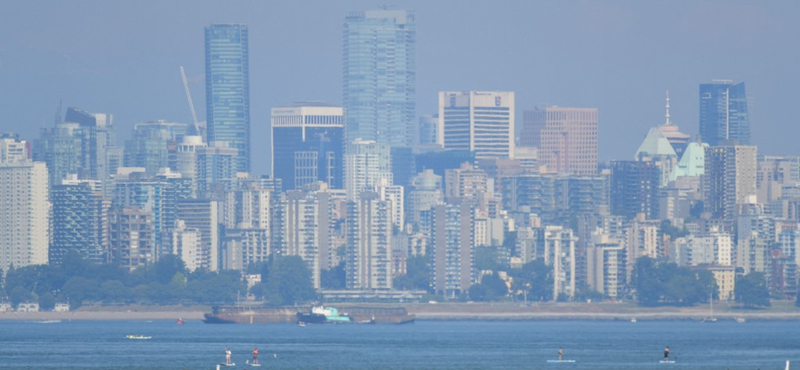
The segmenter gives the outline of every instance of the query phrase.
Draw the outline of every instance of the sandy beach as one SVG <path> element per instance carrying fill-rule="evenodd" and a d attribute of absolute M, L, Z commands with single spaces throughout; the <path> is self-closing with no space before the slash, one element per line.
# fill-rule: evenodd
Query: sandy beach
<path fill-rule="evenodd" d="M 604 303 L 538 303 L 526 306 L 518 303 L 447 303 L 359 304 L 351 303 L 329 304 L 344 310 L 349 306 L 404 307 L 419 320 L 624 320 L 693 320 L 700 321 L 710 316 L 710 311 L 707 305 L 691 307 L 664 307 L 646 308 L 630 303 Z M 185 321 L 198 321 L 203 319 L 203 314 L 210 311 L 210 306 L 85 306 L 73 312 L 0 313 L 0 320 L 44 321 L 49 320 L 162 320 L 171 321 L 181 318 Z M 734 304 L 724 303 L 715 303 L 713 316 L 719 320 L 800 320 L 800 309 L 796 308 L 792 302 L 773 302 L 773 308 L 755 310 L 743 309 Z"/>

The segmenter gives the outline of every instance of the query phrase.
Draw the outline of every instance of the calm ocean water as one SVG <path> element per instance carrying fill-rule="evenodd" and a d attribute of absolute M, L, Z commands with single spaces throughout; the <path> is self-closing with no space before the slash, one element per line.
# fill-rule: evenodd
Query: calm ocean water
<path fill-rule="evenodd" d="M 224 362 L 224 349 L 231 348 L 237 367 L 224 369 L 254 369 L 244 364 L 255 345 L 260 349 L 263 366 L 259 369 L 607 369 L 661 369 L 665 368 L 694 369 L 783 369 L 785 360 L 792 359 L 793 368 L 800 369 L 800 322 L 762 322 L 701 324 L 696 322 L 670 321 L 629 323 L 623 322 L 532 321 L 522 322 L 422 321 L 412 325 L 396 326 L 365 325 L 361 326 L 215 325 L 191 322 L 181 326 L 171 322 L 68 322 L 58 323 L 0 322 L 0 369 L 199 369 L 215 369 L 217 363 Z M 547 364 L 547 359 L 555 359 L 558 346 L 564 347 L 566 358 L 578 360 L 576 364 Z M 673 365 L 658 364 L 664 345 L 669 345 L 678 362 Z M 129 334 L 152 336 L 152 340 L 129 340 L 124 337 Z"/>

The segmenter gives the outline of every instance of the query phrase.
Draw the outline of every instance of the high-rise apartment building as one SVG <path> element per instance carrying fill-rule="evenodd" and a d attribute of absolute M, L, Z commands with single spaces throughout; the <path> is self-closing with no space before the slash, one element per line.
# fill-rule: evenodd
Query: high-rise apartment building
<path fill-rule="evenodd" d="M 47 264 L 51 227 L 51 221 L 50 217 L 51 207 L 48 186 L 48 177 L 47 168 L 44 163 L 27 161 L 7 164 L 0 162 L 0 228 L 2 232 L 0 236 L 0 269 L 7 273 L 11 265 L 17 268 L 32 265 Z"/>
<path fill-rule="evenodd" d="M 286 255 L 298 256 L 302 258 L 312 275 L 312 282 L 315 288 L 320 288 L 320 256 L 318 247 L 319 227 L 327 227 L 327 224 L 320 224 L 319 200 L 313 192 L 293 191 L 286 192 L 286 200 L 284 204 L 284 218 L 282 223 L 283 242 L 282 253 Z"/>
<path fill-rule="evenodd" d="M 406 219 L 408 223 L 417 224 L 420 222 L 420 216 L 421 212 L 429 210 L 434 206 L 443 202 L 443 195 L 442 190 L 443 184 L 442 177 L 434 174 L 432 170 L 425 170 L 412 179 L 407 196 L 407 214 Z"/>
<path fill-rule="evenodd" d="M 287 190 L 301 190 L 304 185 L 320 181 L 328 183 L 331 188 L 339 189 L 343 187 L 344 116 L 343 108 L 320 103 L 297 103 L 287 107 L 272 108 L 271 114 L 272 142 L 272 168 L 273 178 L 280 178 Z"/>
<path fill-rule="evenodd" d="M 49 252 L 49 259 L 51 263 L 60 263 L 64 257 L 71 251 L 77 252 L 85 259 L 93 263 L 107 263 L 112 260 L 108 249 L 109 245 L 108 232 L 108 216 L 111 200 L 103 197 L 101 185 L 99 180 L 79 180 L 75 178 L 62 181 L 61 185 L 51 187 L 51 196 L 53 208 L 53 237 Z"/>
<path fill-rule="evenodd" d="M 30 160 L 30 150 L 29 143 L 23 140 L 19 140 L 19 134 L 1 133 L 0 131 L 0 163 L 6 163 L 4 164 L 23 162 Z"/>
<path fill-rule="evenodd" d="M 190 229 L 197 229 L 200 233 L 200 249 L 198 258 L 200 261 L 199 266 L 210 271 L 217 271 L 220 265 L 219 244 L 218 202 L 205 199 L 185 199 L 178 202 L 176 213 L 177 219 L 183 221 L 186 227 Z"/>
<path fill-rule="evenodd" d="M 110 214 L 109 220 L 110 228 L 109 236 L 112 259 L 118 266 L 131 270 L 147 265 L 156 261 L 156 248 L 153 241 L 154 227 L 152 212 L 145 211 L 135 206 L 116 208 Z"/>
<path fill-rule="evenodd" d="M 431 257 L 431 277 L 432 287 L 436 293 L 445 295 L 466 293 L 471 286 L 475 277 L 473 266 L 473 258 L 475 246 L 475 211 L 467 202 L 457 201 L 436 205 L 426 212 L 430 212 L 429 218 L 432 224 L 430 225 L 432 250 Z"/>
<path fill-rule="evenodd" d="M 515 97 L 513 92 L 466 91 L 460 92 L 439 92 L 439 141 L 445 149 L 475 151 L 475 159 L 504 158 L 514 157 L 515 149 Z"/>
<path fill-rule="evenodd" d="M 572 108 L 548 107 L 543 109 L 528 110 L 524 112 L 523 128 L 520 137 L 519 146 L 533 146 L 538 148 L 538 160 L 540 165 L 546 165 L 548 171 L 581 174 L 593 174 L 597 172 L 598 134 L 598 119 L 597 108 Z"/>
<path fill-rule="evenodd" d="M 388 203 L 379 199 L 379 194 L 372 192 L 363 192 L 357 200 L 348 202 L 347 219 L 346 280 L 347 289 L 387 290 L 392 288 L 391 248 L 390 243 L 392 229 L 390 220 Z"/>
<path fill-rule="evenodd" d="M 635 217 L 639 214 L 644 214 L 647 219 L 658 219 L 659 211 L 658 191 L 662 173 L 659 167 L 649 161 L 611 161 L 610 210 L 612 214 L 624 216 L 630 219 Z"/>
<path fill-rule="evenodd" d="M 348 199 L 356 199 L 360 193 L 366 191 L 374 191 L 376 186 L 383 183 L 390 184 L 394 183 L 391 169 L 390 148 L 386 145 L 371 141 L 357 139 L 349 145 L 349 150 L 345 156 L 345 186 L 347 193 Z"/>
<path fill-rule="evenodd" d="M 437 113 L 433 115 L 424 115 L 419 117 L 419 131 L 418 144 L 424 146 L 440 146 L 439 137 L 439 117 Z"/>
<path fill-rule="evenodd" d="M 188 135 L 183 137 L 182 141 L 177 145 L 176 162 L 176 171 L 184 177 L 191 180 L 192 197 L 196 197 L 198 192 L 198 179 L 197 162 L 198 158 L 197 153 L 200 148 L 205 148 L 206 146 L 201 136 Z"/>
<path fill-rule="evenodd" d="M 372 141 L 392 147 L 411 147 L 414 134 L 412 127 L 415 120 L 416 86 L 416 31 L 414 13 L 401 10 L 370 10 L 349 12 L 346 16 L 343 35 L 343 99 L 346 118 L 346 140 L 348 144 L 357 138 Z"/>
<path fill-rule="evenodd" d="M 238 154 L 238 149 L 227 147 L 225 143 L 211 143 L 210 146 L 201 147 L 199 146 L 195 148 L 196 163 L 196 179 L 197 193 L 198 197 L 220 197 L 225 191 L 232 190 L 235 186 L 237 175 L 236 169 Z"/>
<path fill-rule="evenodd" d="M 177 171 L 177 147 L 187 133 L 188 128 L 186 124 L 169 122 L 161 120 L 158 121 L 139 123 L 135 124 L 131 137 L 125 142 L 124 161 L 124 167 L 144 167 L 148 174 L 157 174 L 161 168 L 170 168 Z"/>
<path fill-rule="evenodd" d="M 184 221 L 178 220 L 172 232 L 172 253 L 180 258 L 184 263 L 188 271 L 193 272 L 202 266 L 201 238 L 201 234 L 199 230 L 187 227 Z"/>
<path fill-rule="evenodd" d="M 228 147 L 238 150 L 234 160 L 235 168 L 233 172 L 250 172 L 251 151 L 250 136 L 249 66 L 248 27 L 241 24 L 216 24 L 205 27 L 205 53 L 207 124 L 207 142 L 227 142 Z"/>
<path fill-rule="evenodd" d="M 222 204 L 223 212 L 224 237 L 222 241 L 223 257 L 222 265 L 224 269 L 245 270 L 249 265 L 266 261 L 272 251 L 271 239 L 272 225 L 272 191 L 258 187 L 253 183 L 248 187 L 242 187 L 236 190 L 227 192 L 225 200 Z"/>
<path fill-rule="evenodd" d="M 711 213 L 712 217 L 728 220 L 734 220 L 737 214 L 737 205 L 755 203 L 757 194 L 757 148 L 753 146 L 732 145 L 728 146 L 707 147 L 705 153 L 705 172 L 703 180 L 704 196 L 704 210 Z"/>
<path fill-rule="evenodd" d="M 745 82 L 735 83 L 731 80 L 715 80 L 710 83 L 700 84 L 700 109 L 699 132 L 701 140 L 711 146 L 730 145 L 750 145 L 750 125 L 745 86 Z"/>

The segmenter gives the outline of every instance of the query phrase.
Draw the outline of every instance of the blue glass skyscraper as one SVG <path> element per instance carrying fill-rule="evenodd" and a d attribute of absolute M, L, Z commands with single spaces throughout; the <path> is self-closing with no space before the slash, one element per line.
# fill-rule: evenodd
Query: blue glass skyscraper
<path fill-rule="evenodd" d="M 205 28 L 205 52 L 207 123 L 207 142 L 227 142 L 229 148 L 235 148 L 239 151 L 236 160 L 236 172 L 250 172 L 250 115 L 249 92 L 249 65 L 248 30 L 246 25 L 230 24 L 210 25 Z"/>
<path fill-rule="evenodd" d="M 375 10 L 362 12 L 351 12 L 347 14 L 344 26 L 343 45 L 343 62 L 344 78 L 343 101 L 346 119 L 346 139 L 348 143 L 358 138 L 396 147 L 407 147 L 411 145 L 415 118 L 415 70 L 415 23 L 413 13 L 400 10 Z"/>
<path fill-rule="evenodd" d="M 742 145 L 750 145 L 750 125 L 744 81 L 736 84 L 729 80 L 716 80 L 711 83 L 700 85 L 700 135 L 702 140 L 712 146 L 717 146 L 729 143 L 736 143 Z"/>

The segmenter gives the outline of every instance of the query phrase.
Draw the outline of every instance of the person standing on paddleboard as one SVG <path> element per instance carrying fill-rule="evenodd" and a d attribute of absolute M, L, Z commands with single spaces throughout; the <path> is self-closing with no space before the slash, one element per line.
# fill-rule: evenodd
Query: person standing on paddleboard
<path fill-rule="evenodd" d="M 664 361 L 669 361 L 670 350 L 669 346 L 666 346 L 664 350 Z"/>
<path fill-rule="evenodd" d="M 231 356 L 232 353 L 231 352 L 227 347 L 225 351 L 226 353 L 226 365 L 232 365 Z"/>
<path fill-rule="evenodd" d="M 258 349 L 256 348 L 254 348 L 253 353 L 253 364 L 258 364 Z"/>
<path fill-rule="evenodd" d="M 562 361 L 563 357 L 563 349 L 560 347 L 558 350 L 558 360 L 561 361 Z"/>

